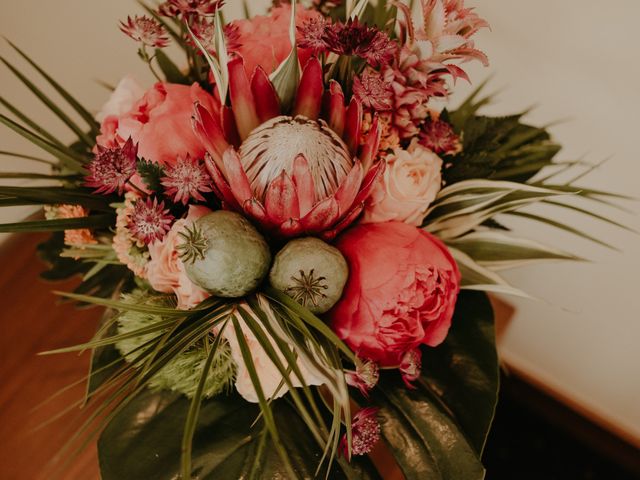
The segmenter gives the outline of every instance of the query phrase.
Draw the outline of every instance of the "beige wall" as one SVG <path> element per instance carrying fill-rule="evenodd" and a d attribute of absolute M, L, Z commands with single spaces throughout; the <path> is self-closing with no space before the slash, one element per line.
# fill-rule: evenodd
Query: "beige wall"
<path fill-rule="evenodd" d="M 494 0 L 474 3 L 492 25 L 492 32 L 483 32 L 477 43 L 491 58 L 490 69 L 472 68 L 476 82 L 493 72 L 492 89 L 500 89 L 499 103 L 489 109 L 493 113 L 508 113 L 534 105 L 539 105 L 528 117 L 539 125 L 565 119 L 551 130 L 565 146 L 562 159 L 584 158 L 595 162 L 612 155 L 610 162 L 585 179 L 584 184 L 639 196 L 640 160 L 638 156 L 640 98 L 637 31 L 640 3 L 636 0 L 614 0 L 607 2 L 576 0 Z M 508 274 L 513 282 L 544 301 L 516 301 L 519 310 L 501 346 L 504 358 L 640 439 L 640 337 L 640 237 L 566 213 L 555 217 L 590 231 L 621 249 L 622 253 L 612 252 L 560 232 L 522 224 L 521 233 L 559 246 L 591 259 L 593 263 L 537 266 Z M 66 0 L 59 2 L 41 0 L 1 1 L 0 32 L 31 53 L 40 63 L 91 108 L 98 108 L 107 93 L 93 81 L 99 79 L 114 83 L 127 72 L 146 82 L 153 80 L 136 56 L 134 43 L 117 31 L 117 20 L 137 11 L 134 0 Z M 37 120 L 53 118 L 0 67 L 0 84 L 3 97 L 29 110 Z M 29 145 L 6 130 L 0 128 L 0 149 L 36 153 Z M 638 217 L 614 212 L 611 217 L 640 229 Z M 21 217 L 25 211 L 0 212 L 2 222 Z M 51 130 L 68 140 L 72 137 L 52 119 Z M 24 169 L 24 165 L 2 158 L 5 169 Z M 17 57 L 3 44 L 0 53 L 13 61 Z M 262 2 L 251 3 L 253 11 L 258 11 Z M 637 203 L 626 205 L 638 212 Z"/>

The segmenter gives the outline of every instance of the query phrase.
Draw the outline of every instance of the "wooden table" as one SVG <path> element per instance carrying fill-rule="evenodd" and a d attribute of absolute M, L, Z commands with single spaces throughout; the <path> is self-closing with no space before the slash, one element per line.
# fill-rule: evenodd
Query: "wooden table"
<path fill-rule="evenodd" d="M 64 473 L 54 477 L 55 466 L 51 461 L 69 437 L 75 425 L 71 422 L 80 412 L 76 409 L 62 419 L 35 430 L 45 421 L 63 410 L 71 403 L 83 397 L 84 381 L 51 400 L 52 395 L 65 386 L 81 379 L 87 374 L 89 355 L 70 354 L 38 356 L 39 352 L 87 341 L 94 332 L 101 313 L 98 308 L 78 310 L 68 304 L 62 305 L 50 290 L 66 290 L 72 288 L 74 282 L 47 284 L 37 277 L 45 267 L 36 257 L 34 249 L 43 236 L 16 235 L 3 245 L 0 254 L 1 265 L 0 274 L 0 377 L 2 384 L 0 391 L 0 478 L 4 480 L 26 480 L 55 479 L 91 480 L 99 478 L 95 444 L 91 444 L 70 466 Z M 48 399 L 48 404 L 35 408 Z"/>

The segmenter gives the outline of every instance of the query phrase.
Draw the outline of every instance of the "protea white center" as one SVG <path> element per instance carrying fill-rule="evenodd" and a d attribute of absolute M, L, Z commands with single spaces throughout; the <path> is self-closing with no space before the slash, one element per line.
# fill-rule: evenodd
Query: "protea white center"
<path fill-rule="evenodd" d="M 291 174 L 296 156 L 302 155 L 306 158 L 313 180 L 316 200 L 330 196 L 336 191 L 355 164 L 344 141 L 322 120 L 310 120 L 303 116 L 278 116 L 266 122 L 251 132 L 240 147 L 240 158 L 256 198 L 263 199 L 269 184 L 284 171 Z"/>

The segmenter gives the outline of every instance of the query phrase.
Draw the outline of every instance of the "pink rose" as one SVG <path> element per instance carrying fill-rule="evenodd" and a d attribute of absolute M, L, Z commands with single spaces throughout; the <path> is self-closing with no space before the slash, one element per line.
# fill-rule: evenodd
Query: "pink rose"
<path fill-rule="evenodd" d="M 170 230 L 162 240 L 154 242 L 148 246 L 150 257 L 146 272 L 149 283 L 156 291 L 167 293 L 174 293 L 177 297 L 179 309 L 189 309 L 195 306 L 205 299 L 211 296 L 210 294 L 191 282 L 186 273 L 184 265 L 180 259 L 176 247 L 181 241 L 179 234 L 189 224 L 212 211 L 207 208 L 200 206 L 190 206 L 187 217 L 176 221 Z"/>
<path fill-rule="evenodd" d="M 291 52 L 291 43 L 289 37 L 289 27 L 291 16 L 291 5 L 282 5 L 271 10 L 268 16 L 255 16 L 250 19 L 234 21 L 231 26 L 239 35 L 239 46 L 235 47 L 234 51 L 243 57 L 246 72 L 250 77 L 259 64 L 268 74 L 272 73 Z M 298 7 L 296 14 L 296 24 L 299 28 L 307 20 L 320 17 L 319 12 Z M 304 66 L 311 55 L 311 50 L 299 48 L 298 52 L 300 64 Z"/>
<path fill-rule="evenodd" d="M 192 131 L 191 122 L 194 106 L 194 102 L 198 101 L 206 108 L 213 112 L 218 111 L 219 107 L 215 99 L 196 84 L 189 86 L 158 82 L 123 115 L 108 115 L 102 123 L 101 134 L 97 139 L 97 143 L 104 146 L 122 145 L 130 136 L 138 145 L 138 157 L 165 165 L 172 165 L 178 157 L 184 157 L 188 154 L 193 158 L 203 158 L 205 150 Z"/>
<path fill-rule="evenodd" d="M 103 106 L 100 111 L 95 117 L 99 122 L 103 122 L 109 116 L 118 117 L 128 112 L 133 106 L 145 93 L 144 89 L 133 76 L 127 75 L 121 79 L 108 100 Z"/>
<path fill-rule="evenodd" d="M 396 220 L 417 226 L 421 225 L 429 206 L 440 190 L 442 181 L 441 176 L 442 160 L 434 153 L 413 141 L 407 150 L 397 148 L 385 158 L 386 166 L 384 173 L 380 178 L 367 202 L 363 219 L 363 223 L 376 223 Z"/>
<path fill-rule="evenodd" d="M 450 327 L 460 283 L 460 274 L 454 260 L 443 243 L 425 231 L 399 222 L 360 225 L 348 231 L 339 238 L 336 245 L 345 257 L 349 266 L 349 278 L 342 298 L 329 314 L 333 330 L 349 345 L 358 356 L 377 362 L 382 366 L 399 366 L 405 354 L 423 344 L 435 347 L 444 340 Z"/>

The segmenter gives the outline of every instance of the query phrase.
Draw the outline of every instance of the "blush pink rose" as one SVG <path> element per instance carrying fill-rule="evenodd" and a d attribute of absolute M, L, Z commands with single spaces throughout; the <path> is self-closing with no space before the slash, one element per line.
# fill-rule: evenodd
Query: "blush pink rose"
<path fill-rule="evenodd" d="M 416 226 L 420 226 L 425 217 L 429 205 L 433 202 L 441 188 L 442 181 L 441 177 L 442 161 L 436 154 L 413 141 L 407 149 L 397 148 L 385 158 L 386 167 L 367 202 L 363 218 L 363 223 L 377 223 L 389 221 L 400 221 Z"/>
<path fill-rule="evenodd" d="M 345 257 L 349 266 L 349 278 L 341 300 L 329 313 L 332 328 L 358 356 L 369 359 L 383 366 L 398 367 L 406 353 L 415 349 L 422 344 L 436 346 L 444 340 L 450 327 L 460 283 L 460 274 L 454 260 L 443 243 L 425 231 L 401 222 L 387 222 L 374 224 L 362 224 L 348 231 L 338 239 L 336 246 Z"/>
<path fill-rule="evenodd" d="M 96 116 L 96 120 L 103 122 L 108 117 L 118 117 L 128 112 L 133 106 L 145 93 L 144 89 L 132 75 L 127 75 L 121 79 L 108 100 L 102 107 Z"/>
<path fill-rule="evenodd" d="M 123 144 L 130 136 L 138 145 L 138 156 L 163 165 L 172 165 L 178 157 L 184 158 L 187 154 L 194 158 L 202 158 L 206 152 L 193 133 L 191 125 L 191 118 L 196 100 L 212 112 L 218 111 L 219 107 L 216 100 L 198 85 L 194 84 L 190 86 L 158 82 L 149 90 L 123 115 L 109 115 L 104 118 L 101 127 L 101 134 L 97 139 L 98 144 L 107 147 Z"/>
<path fill-rule="evenodd" d="M 197 219 L 211 212 L 208 208 L 200 206 L 190 206 L 187 217 L 176 221 L 164 238 L 149 245 L 150 260 L 147 265 L 146 269 L 147 278 L 151 286 L 157 291 L 165 293 L 174 293 L 177 297 L 177 308 L 182 309 L 190 309 L 211 295 L 193 283 L 188 277 L 183 263 L 180 259 L 176 247 L 181 241 L 179 234 L 188 225 Z"/>
<path fill-rule="evenodd" d="M 279 65 L 289 54 L 291 50 L 291 43 L 289 37 L 289 27 L 291 16 L 291 6 L 287 4 L 272 9 L 268 15 L 262 16 L 255 16 L 249 19 L 237 20 L 230 25 L 238 34 L 238 46 L 232 50 L 243 57 L 246 71 L 248 75 L 252 75 L 255 68 L 259 65 L 269 74 L 276 70 Z M 316 11 L 298 7 L 296 13 L 296 24 L 299 28 L 307 20 L 320 17 L 320 13 Z M 311 55 L 311 50 L 299 48 L 298 52 L 300 64 L 304 66 Z"/>

